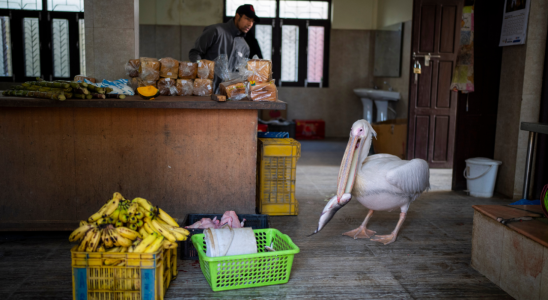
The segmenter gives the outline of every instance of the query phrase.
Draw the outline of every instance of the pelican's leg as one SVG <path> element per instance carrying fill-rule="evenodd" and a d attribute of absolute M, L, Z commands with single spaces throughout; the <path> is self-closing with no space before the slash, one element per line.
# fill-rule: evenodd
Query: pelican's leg
<path fill-rule="evenodd" d="M 366 226 L 373 213 L 373 210 L 369 210 L 369 211 L 365 219 L 361 225 L 357 228 L 351 231 L 342 234 L 355 238 L 353 239 L 362 238 L 371 238 L 377 232 L 367 229 Z"/>
<path fill-rule="evenodd" d="M 400 217 L 396 227 L 393 232 L 389 235 L 378 235 L 372 238 L 371 237 L 371 241 L 381 242 L 385 245 L 389 244 L 395 241 L 398 233 L 405 219 L 406 215 L 406 213 L 402 212 L 401 214 L 400 212 Z"/>

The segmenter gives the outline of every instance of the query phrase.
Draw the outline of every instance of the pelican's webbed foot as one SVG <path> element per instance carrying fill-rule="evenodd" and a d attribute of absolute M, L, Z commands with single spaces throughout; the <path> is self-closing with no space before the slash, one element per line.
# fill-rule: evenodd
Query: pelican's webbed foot
<path fill-rule="evenodd" d="M 353 230 L 344 233 L 342 234 L 351 237 L 355 239 L 362 238 L 370 238 L 375 235 L 376 232 L 368 229 L 364 226 L 361 226 Z"/>

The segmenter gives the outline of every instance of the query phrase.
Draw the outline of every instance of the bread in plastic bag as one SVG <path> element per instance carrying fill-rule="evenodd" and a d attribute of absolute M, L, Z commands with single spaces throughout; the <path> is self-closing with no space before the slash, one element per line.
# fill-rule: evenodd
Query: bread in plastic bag
<path fill-rule="evenodd" d="M 179 96 L 191 96 L 193 93 L 193 86 L 194 84 L 193 79 L 178 79 L 176 84 L 177 94 Z"/>
<path fill-rule="evenodd" d="M 140 76 L 143 81 L 156 81 L 159 79 L 160 63 L 156 58 L 151 58 L 141 57 L 140 60 L 140 66 L 139 70 Z"/>
<path fill-rule="evenodd" d="M 198 61 L 197 62 L 198 66 L 197 75 L 200 79 L 214 79 L 214 74 L 215 62 L 208 60 L 203 59 Z"/>
<path fill-rule="evenodd" d="M 183 62 L 179 62 L 178 77 L 182 79 L 195 79 L 197 75 L 197 63 L 188 61 L 181 61 Z"/>
<path fill-rule="evenodd" d="M 157 81 L 155 80 L 142 80 L 142 82 L 140 86 L 152 86 L 157 87 Z"/>
<path fill-rule="evenodd" d="M 162 58 L 158 61 L 160 61 L 160 77 L 177 79 L 178 75 L 179 61 L 170 57 L 166 57 L 168 58 Z"/>
<path fill-rule="evenodd" d="M 251 100 L 256 101 L 277 101 L 278 98 L 276 84 L 275 86 L 274 80 L 267 82 L 247 82 L 246 86 L 246 90 L 248 95 Z"/>
<path fill-rule="evenodd" d="M 137 88 L 143 86 L 144 83 L 142 79 L 138 77 L 131 77 L 128 82 L 128 86 L 130 86 L 134 92 Z"/>
<path fill-rule="evenodd" d="M 139 77 L 139 71 L 140 63 L 140 59 L 130 59 L 126 64 L 125 66 L 126 74 L 127 75 L 132 78 Z"/>
<path fill-rule="evenodd" d="M 251 81 L 260 82 L 269 82 L 272 78 L 272 62 L 269 60 L 259 59 L 255 57 L 247 62 L 248 78 L 247 76 L 248 81 L 253 82 Z"/>
<path fill-rule="evenodd" d="M 159 91 L 161 95 L 168 96 L 177 96 L 176 79 L 170 78 L 162 78 L 158 81 L 157 86 Z"/>
<path fill-rule="evenodd" d="M 240 100 L 247 98 L 247 95 L 245 86 L 244 81 L 240 80 L 231 80 L 233 81 L 224 82 L 220 83 L 219 87 L 220 91 L 221 94 L 227 96 L 227 99 L 235 101 Z"/>
<path fill-rule="evenodd" d="M 210 96 L 212 95 L 213 85 L 213 81 L 209 79 L 202 79 L 198 78 L 194 80 L 193 93 L 194 95 L 199 96 Z"/>

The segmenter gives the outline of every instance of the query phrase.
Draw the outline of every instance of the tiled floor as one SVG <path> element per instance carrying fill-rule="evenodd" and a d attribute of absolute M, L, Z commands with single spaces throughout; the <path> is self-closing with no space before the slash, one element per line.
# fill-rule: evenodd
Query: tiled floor
<path fill-rule="evenodd" d="M 296 197 L 299 201 L 299 216 L 271 217 L 271 226 L 290 236 L 301 249 L 295 258 L 289 283 L 281 285 L 221 292 L 212 292 L 196 261 L 179 261 L 179 275 L 167 292 L 165 299 L 205 299 L 212 298 L 235 299 L 272 299 L 295 298 L 328 299 L 431 299 L 452 298 L 512 299 L 507 294 L 486 278 L 470 267 L 473 204 L 508 204 L 510 200 L 497 198 L 483 199 L 470 197 L 462 193 L 434 190 L 446 186 L 447 175 L 432 173 L 433 191 L 424 194 L 412 204 L 397 241 L 387 246 L 366 239 L 354 240 L 340 234 L 360 225 L 368 211 L 358 202 L 352 201 L 337 213 L 324 230 L 314 236 L 306 237 L 316 229 L 319 215 L 326 203 L 326 199 L 335 193 L 338 169 L 346 144 L 345 140 L 302 142 L 302 156 L 297 169 Z M 68 233 L 0 233 L 0 299 L 72 299 L 72 280 L 69 251 L 71 245 L 67 240 Z M 398 219 L 398 212 L 375 212 L 368 228 L 387 235 L 394 229 Z"/>

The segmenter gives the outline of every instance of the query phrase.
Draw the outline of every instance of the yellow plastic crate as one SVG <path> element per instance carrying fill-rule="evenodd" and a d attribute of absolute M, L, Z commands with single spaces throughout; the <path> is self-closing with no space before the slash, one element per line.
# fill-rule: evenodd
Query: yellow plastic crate
<path fill-rule="evenodd" d="M 261 214 L 276 215 L 298 215 L 298 203 L 295 197 L 296 167 L 300 154 L 300 143 L 293 139 L 289 138 L 280 139 L 268 138 L 259 138 L 257 177 L 257 206 Z"/>
<path fill-rule="evenodd" d="M 129 253 L 87 252 L 77 252 L 77 245 L 71 251 L 73 275 L 73 299 L 78 300 L 102 299 L 107 300 L 134 300 L 143 299 L 150 300 L 163 299 L 171 281 L 175 279 L 178 273 L 177 268 L 177 249 L 161 249 L 155 253 Z M 127 264 L 124 266 L 108 266 L 104 264 L 105 259 L 117 259 L 122 260 Z"/>

